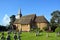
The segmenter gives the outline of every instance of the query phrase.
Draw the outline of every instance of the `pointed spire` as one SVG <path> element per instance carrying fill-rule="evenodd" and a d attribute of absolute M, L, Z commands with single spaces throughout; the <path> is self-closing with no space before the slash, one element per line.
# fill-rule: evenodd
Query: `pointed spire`
<path fill-rule="evenodd" d="M 19 16 L 20 14 L 20 18 L 22 16 L 21 9 L 19 9 L 18 14 Z"/>
<path fill-rule="evenodd" d="M 20 8 L 16 17 L 18 19 L 20 19 L 22 16 L 21 10 Z"/>

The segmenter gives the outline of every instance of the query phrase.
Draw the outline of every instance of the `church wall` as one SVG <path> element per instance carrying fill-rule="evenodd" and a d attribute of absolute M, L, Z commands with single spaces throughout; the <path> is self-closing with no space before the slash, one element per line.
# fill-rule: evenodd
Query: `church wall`
<path fill-rule="evenodd" d="M 43 30 L 43 28 L 48 26 L 48 24 L 46 23 L 36 23 L 38 28 L 41 28 L 39 29 Z"/>
<path fill-rule="evenodd" d="M 22 29 L 22 31 L 30 31 L 30 25 L 28 24 L 23 24 L 25 25 L 21 25 Z"/>
<path fill-rule="evenodd" d="M 13 24 L 16 26 L 16 30 L 19 31 L 21 30 L 21 24 Z"/>

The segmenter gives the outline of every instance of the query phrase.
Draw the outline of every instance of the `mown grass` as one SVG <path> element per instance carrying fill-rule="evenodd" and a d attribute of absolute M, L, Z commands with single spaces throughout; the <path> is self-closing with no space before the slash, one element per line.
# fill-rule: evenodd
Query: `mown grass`
<path fill-rule="evenodd" d="M 21 39 L 24 40 L 60 40 L 60 37 L 57 37 L 55 33 L 50 33 L 49 32 L 49 37 L 47 37 L 47 35 L 48 33 L 44 32 L 40 33 L 40 35 L 38 36 L 34 35 L 37 33 L 30 32 L 32 33 L 28 32 L 23 32 L 21 35 Z"/>
<path fill-rule="evenodd" d="M 58 37 L 57 38 L 56 33 L 53 32 L 53 33 L 42 32 L 38 35 L 40 36 L 36 36 L 36 33 L 32 32 L 22 32 L 22 34 L 20 34 L 21 38 L 21 40 L 60 40 L 60 37 Z M 11 40 L 14 40 L 14 37 L 13 39 L 14 35 L 12 32 L 10 35 L 11 36 Z M 7 32 L 4 32 L 4 37 L 7 37 L 8 33 L 7 35 Z M 47 37 L 47 34 L 49 34 L 49 37 Z M 1 34 L 0 32 L 0 36 L 1 38 Z"/>

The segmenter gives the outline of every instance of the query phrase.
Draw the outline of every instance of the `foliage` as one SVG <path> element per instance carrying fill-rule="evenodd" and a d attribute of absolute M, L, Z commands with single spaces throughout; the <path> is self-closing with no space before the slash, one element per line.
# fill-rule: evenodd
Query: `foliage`
<path fill-rule="evenodd" d="M 60 34 L 60 27 L 57 27 L 55 30 L 56 34 L 57 33 L 59 32 Z"/>
<path fill-rule="evenodd" d="M 57 27 L 55 30 L 55 31 L 58 37 L 59 35 L 60 37 L 60 27 Z"/>
<path fill-rule="evenodd" d="M 40 32 L 40 28 L 37 28 L 33 31 L 37 32 Z"/>
<path fill-rule="evenodd" d="M 10 20 L 10 24 L 13 24 L 16 18 L 15 19 L 15 15 L 12 15 L 10 18 L 11 22 Z"/>
<path fill-rule="evenodd" d="M 14 29 L 13 26 L 14 21 L 16 20 L 15 15 L 12 15 L 10 18 L 11 21 L 10 22 L 9 28 L 12 30 Z"/>
<path fill-rule="evenodd" d="M 40 33 L 40 28 L 31 28 L 31 33 L 32 31 L 35 32 L 39 31 Z"/>
<path fill-rule="evenodd" d="M 8 30 L 6 26 L 0 25 L 0 31 L 7 31 Z"/>
<path fill-rule="evenodd" d="M 51 17 L 50 24 L 52 29 L 54 32 L 58 24 L 60 24 L 60 11 L 56 10 L 57 11 L 53 11 L 51 14 L 52 18 Z"/>
<path fill-rule="evenodd" d="M 45 32 L 46 31 L 48 30 L 48 27 L 45 27 L 43 28 Z"/>

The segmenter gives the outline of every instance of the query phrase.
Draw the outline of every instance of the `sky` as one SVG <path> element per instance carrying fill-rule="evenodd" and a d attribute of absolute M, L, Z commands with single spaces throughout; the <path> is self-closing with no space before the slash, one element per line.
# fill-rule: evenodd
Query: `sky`
<path fill-rule="evenodd" d="M 60 10 L 60 0 L 0 0 L 0 25 L 5 25 L 9 24 L 10 18 L 8 18 L 12 15 L 17 15 L 20 8 L 23 16 L 25 15 L 34 14 L 36 14 L 38 16 L 45 16 L 45 17 L 49 22 L 51 18 L 51 13 L 56 10 Z"/>

